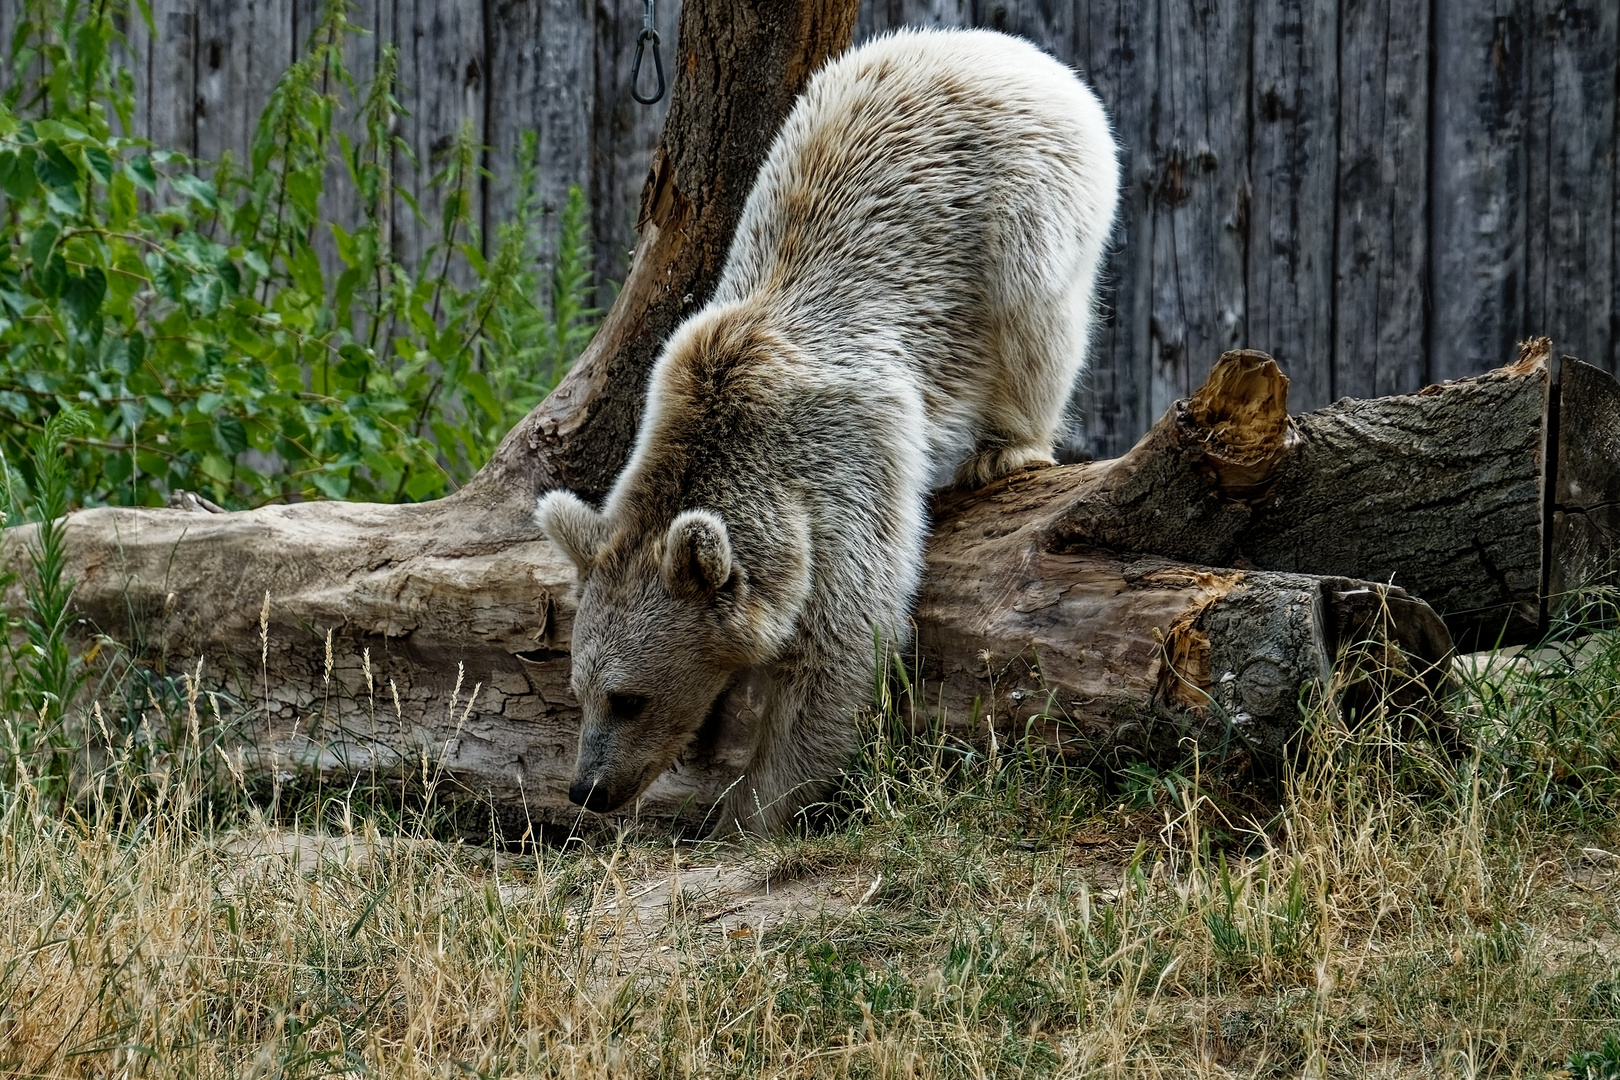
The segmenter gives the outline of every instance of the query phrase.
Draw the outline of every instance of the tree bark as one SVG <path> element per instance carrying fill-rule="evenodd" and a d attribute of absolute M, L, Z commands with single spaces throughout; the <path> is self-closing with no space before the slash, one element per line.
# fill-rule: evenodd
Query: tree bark
<path fill-rule="evenodd" d="M 1620 545 L 1620 384 L 1603 370 L 1564 356 L 1552 406 L 1557 427 L 1555 476 L 1548 501 L 1551 522 L 1544 594 L 1552 617 L 1581 618 L 1582 590 L 1598 584 L 1616 583 Z"/>
<path fill-rule="evenodd" d="M 1427 606 L 1396 588 L 1330 577 L 1199 566 L 1177 557 L 1120 555 L 1084 540 L 1079 525 L 1123 543 L 1141 521 L 1181 522 L 1201 514 L 1212 535 L 1222 535 L 1219 497 L 1257 496 L 1291 443 L 1277 367 L 1258 354 L 1231 354 L 1194 399 L 1180 403 L 1129 455 L 1117 461 L 1032 471 L 940 500 L 917 612 L 911 716 L 964 735 L 1035 733 L 1071 756 L 1177 748 L 1184 737 L 1256 762 L 1273 761 L 1298 726 L 1300 693 L 1325 686 L 1342 648 L 1369 642 L 1377 669 L 1352 704 L 1394 693 L 1405 704 L 1435 700 L 1451 645 L 1444 626 Z M 175 674 L 206 658 L 257 774 L 279 775 L 290 766 L 340 781 L 431 773 L 529 823 L 572 818 L 564 795 L 579 717 L 567 688 L 573 571 L 566 559 L 533 533 L 426 533 L 414 526 L 424 507 L 321 503 L 230 513 L 104 509 L 78 513 L 67 522 L 76 605 L 89 624 L 136 644 L 140 659 Z M 705 808 L 750 759 L 755 685 L 743 678 L 694 750 L 645 794 L 641 807 L 658 815 Z M 1 553 L 15 557 L 32 533 L 22 528 L 7 533 Z M 1166 546 L 1191 544 L 1199 528 L 1166 529 Z M 1108 506 L 1128 509 L 1129 520 L 1109 522 Z"/>
<path fill-rule="evenodd" d="M 1516 363 L 1485 375 L 1429 387 L 1416 394 L 1339 403 L 1290 419 L 1287 413 L 1287 382 L 1262 353 L 1227 353 L 1202 390 L 1177 405 L 1146 437 L 1079 495 L 1064 469 L 1038 480 L 1047 499 L 1074 502 L 1051 541 L 1060 548 L 1090 545 L 1158 554 L 1199 563 L 1340 576 L 1394 583 L 1433 605 L 1465 648 L 1536 641 L 1585 588 L 1613 578 L 1620 535 L 1620 388 L 1608 374 L 1567 357 L 1555 379 L 1550 340 L 1526 342 Z"/>
<path fill-rule="evenodd" d="M 642 193 L 636 253 L 621 292 L 592 341 L 556 390 L 508 434 L 485 467 L 453 500 L 455 505 L 504 516 L 526 517 L 539 493 L 562 486 L 594 500 L 606 492 L 625 460 L 639 422 L 647 373 L 667 337 L 682 320 L 705 305 L 719 276 L 747 193 L 776 133 L 812 72 L 851 43 L 858 4 L 846 0 L 795 0 L 764 4 L 738 0 L 704 0 L 683 5 L 670 111 Z"/>

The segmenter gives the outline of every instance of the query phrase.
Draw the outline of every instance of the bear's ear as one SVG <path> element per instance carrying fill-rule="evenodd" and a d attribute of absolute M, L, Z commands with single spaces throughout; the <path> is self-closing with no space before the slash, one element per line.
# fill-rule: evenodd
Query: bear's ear
<path fill-rule="evenodd" d="M 574 563 L 581 579 L 590 571 L 608 537 L 608 528 L 605 516 L 569 491 L 557 490 L 547 493 L 539 499 L 536 512 L 536 521 L 551 539 Z"/>
<path fill-rule="evenodd" d="M 700 602 L 712 600 L 730 581 L 734 569 L 728 530 L 723 520 L 716 514 L 703 510 L 687 510 L 678 515 L 669 527 L 661 570 L 666 584 L 673 595 Z"/>

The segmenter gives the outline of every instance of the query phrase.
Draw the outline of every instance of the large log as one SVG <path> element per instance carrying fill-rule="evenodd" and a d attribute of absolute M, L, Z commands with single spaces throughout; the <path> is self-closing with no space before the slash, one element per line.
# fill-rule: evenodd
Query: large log
<path fill-rule="evenodd" d="M 1335 512 L 1342 531 L 1387 559 L 1414 550 L 1442 565 L 1471 555 L 1485 534 L 1503 551 L 1517 535 L 1492 519 L 1510 513 L 1533 542 L 1516 556 L 1536 570 L 1543 513 L 1580 542 L 1581 564 L 1558 564 L 1586 576 L 1612 566 L 1613 458 L 1620 399 L 1611 382 L 1571 363 L 1563 405 L 1531 423 L 1526 405 L 1547 387 L 1546 357 L 1538 351 L 1510 369 L 1408 398 L 1341 404 L 1295 420 L 1286 415 L 1286 381 L 1263 355 L 1228 354 L 1199 393 L 1177 404 L 1132 451 L 1119 460 L 1032 471 L 940 499 L 917 616 L 915 714 L 963 734 L 981 733 L 986 714 L 1008 737 L 1032 730 L 1070 754 L 1095 755 L 1122 745 L 1155 749 L 1190 734 L 1205 745 L 1274 755 L 1295 728 L 1301 691 L 1322 679 L 1344 645 L 1397 643 L 1413 656 L 1419 696 L 1437 689 L 1430 669 L 1450 648 L 1445 629 L 1428 607 L 1399 589 L 1327 576 L 1200 564 L 1258 549 L 1255 538 L 1320 536 L 1315 515 Z M 177 670 L 204 656 L 241 704 L 237 718 L 268 772 L 294 762 L 335 779 L 383 775 L 430 758 L 454 784 L 537 822 L 572 814 L 562 797 L 579 717 L 567 689 L 572 570 L 527 521 L 466 513 L 460 523 L 441 506 L 374 506 L 323 502 L 234 513 L 101 509 L 73 515 L 67 524 L 77 607 L 92 627 L 143 646 L 142 660 Z M 702 805 L 749 757 L 750 684 L 744 679 L 696 750 L 648 792 L 642 807 L 659 814 Z M 1422 546 L 1401 530 L 1403 507 L 1428 512 L 1412 494 L 1447 483 L 1481 490 L 1478 515 L 1453 498 L 1431 520 Z M 1552 498 L 1537 488 L 1535 438 L 1554 424 L 1561 433 Z M 1421 424 L 1522 436 L 1436 444 Z M 0 556 L 15 564 L 32 531 L 18 528 L 0 540 Z M 1368 473 L 1397 471 L 1401 482 L 1365 483 L 1346 462 Z M 1514 602 L 1519 584 L 1502 574 L 1486 582 Z M 1423 561 L 1399 572 L 1447 581 Z M 1517 405 L 1519 420 L 1493 429 Z M 1384 433 L 1406 430 L 1398 447 Z"/>
<path fill-rule="evenodd" d="M 1287 382 L 1262 353 L 1228 353 L 1203 390 L 1182 402 L 1100 481 L 1065 472 L 1024 479 L 1052 501 L 1073 498 L 1074 508 L 1054 536 L 1058 546 L 1098 544 L 1122 551 L 1150 552 L 1195 562 L 1360 578 L 1396 584 L 1434 605 L 1462 646 L 1533 642 L 1590 586 L 1612 579 L 1620 546 L 1620 389 L 1608 374 L 1566 356 L 1555 378 L 1549 340 L 1526 342 L 1516 363 L 1485 375 L 1432 386 L 1416 394 L 1339 403 L 1290 419 L 1286 412 Z"/>
<path fill-rule="evenodd" d="M 579 720 L 567 686 L 573 569 L 525 520 L 499 530 L 486 516 L 459 530 L 439 507 L 319 503 L 241 511 L 99 509 L 71 515 L 66 526 L 77 608 L 91 627 L 144 647 L 140 659 L 178 673 L 206 657 L 262 774 L 293 766 L 337 780 L 416 773 L 425 759 L 445 781 L 531 823 L 573 817 L 564 795 Z M 1297 728 L 1301 693 L 1324 683 L 1340 649 L 1356 641 L 1402 645 L 1416 666 L 1387 673 L 1431 696 L 1450 641 L 1431 609 L 1397 589 L 1336 578 L 1249 570 L 1216 570 L 1177 559 L 1123 555 L 1077 541 L 1077 520 L 1099 528 L 1111 499 L 1146 521 L 1180 522 L 1211 508 L 1211 480 L 1234 496 L 1270 467 L 1239 435 L 1290 430 L 1275 364 L 1247 353 L 1227 358 L 1196 398 L 1180 404 L 1125 459 L 1022 474 L 940 502 L 917 614 L 916 718 L 964 735 L 982 734 L 986 719 L 1007 739 L 1032 731 L 1072 756 L 1176 746 L 1183 736 L 1251 757 L 1273 757 Z M 641 807 L 656 814 L 703 807 L 741 770 L 753 747 L 751 683 L 742 679 L 697 748 L 646 793 Z M 15 559 L 33 533 L 19 528 L 4 535 L 0 556 Z M 1198 533 L 1164 529 L 1167 546 Z"/>
<path fill-rule="evenodd" d="M 1615 582 L 1620 541 L 1620 384 L 1601 369 L 1565 357 L 1554 401 L 1557 433 L 1553 483 L 1547 502 L 1550 524 L 1545 593 L 1550 614 L 1578 616 L 1583 590 L 1594 584 Z"/>
<path fill-rule="evenodd" d="M 121 640 L 144 631 L 147 661 L 177 675 L 204 661 L 204 683 L 219 690 L 249 774 L 318 776 L 345 787 L 358 778 L 438 776 L 447 790 L 473 795 L 515 823 L 570 821 L 578 814 L 565 800 L 580 716 L 568 689 L 573 567 L 548 542 L 531 535 L 446 549 L 399 542 L 404 507 L 327 503 L 235 513 L 102 509 L 74 514 L 67 525 L 76 608 L 89 624 Z M 1093 757 L 1120 747 L 1173 752 L 1184 735 L 1248 758 L 1274 758 L 1298 727 L 1301 692 L 1327 682 L 1338 649 L 1359 640 L 1399 644 L 1419 662 L 1394 680 L 1433 675 L 1451 647 L 1439 618 L 1396 588 L 1303 575 L 1203 568 L 1154 557 L 1045 550 L 1061 508 L 1030 499 L 1029 489 L 1006 484 L 958 507 L 934 538 L 918 612 L 914 719 L 964 737 L 984 737 L 990 723 L 1004 742 L 1033 732 L 1070 756 Z M 642 796 L 642 813 L 700 815 L 742 770 L 754 747 L 753 685 L 744 677 L 694 750 Z M 0 556 L 14 557 L 32 530 L 9 530 Z"/>

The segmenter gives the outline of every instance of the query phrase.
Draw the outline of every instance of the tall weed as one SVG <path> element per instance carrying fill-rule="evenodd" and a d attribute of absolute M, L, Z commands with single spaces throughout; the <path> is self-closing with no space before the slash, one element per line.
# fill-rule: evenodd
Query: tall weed
<path fill-rule="evenodd" d="M 485 259 L 471 204 L 483 150 L 465 127 L 433 178 L 444 199 L 433 242 L 414 266 L 402 265 L 390 246 L 393 214 L 416 206 L 393 181 L 392 162 L 419 152 L 398 137 L 398 58 L 390 44 L 361 80 L 347 67 L 347 46 L 356 33 L 345 0 L 327 2 L 301 56 L 279 80 L 259 120 L 247 160 L 205 164 L 131 136 L 137 85 L 120 27 L 152 16 L 140 1 L 22 0 L 11 48 L 15 79 L 0 99 L 0 452 L 28 473 L 27 444 L 64 407 L 80 408 L 91 422 L 63 448 L 70 503 L 158 505 L 183 486 L 230 507 L 297 498 L 424 499 L 444 494 L 477 468 L 504 432 L 545 393 L 588 338 L 592 321 L 582 196 L 562 208 L 561 248 L 549 272 L 535 268 L 534 139 L 523 140 L 517 168 L 523 207 Z M 352 229 L 326 222 L 327 179 L 333 174 L 355 191 L 361 218 Z M 323 247 L 335 252 L 335 273 L 322 262 Z"/>

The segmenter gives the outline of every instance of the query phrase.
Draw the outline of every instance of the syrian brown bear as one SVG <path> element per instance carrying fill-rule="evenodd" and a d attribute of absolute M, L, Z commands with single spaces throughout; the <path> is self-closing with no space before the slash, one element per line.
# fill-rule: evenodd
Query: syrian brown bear
<path fill-rule="evenodd" d="M 771 148 L 748 198 L 713 298 L 672 334 L 650 374 L 645 411 L 629 461 L 599 509 L 562 490 L 541 497 L 537 520 L 579 570 L 571 683 L 584 715 L 570 799 L 592 811 L 613 811 L 636 798 L 688 748 L 720 698 L 744 674 L 765 688 L 753 756 L 715 811 L 713 833 L 781 833 L 807 805 L 824 799 L 855 748 L 857 711 L 873 686 L 874 632 L 890 649 L 903 645 L 923 562 L 929 492 L 945 485 L 979 485 L 1028 466 L 1050 464 L 1074 383 L 1083 370 L 1120 183 L 1115 142 L 1099 99 L 1070 69 L 1020 39 L 987 31 L 904 31 L 881 37 L 832 61 L 812 78 Z"/>

